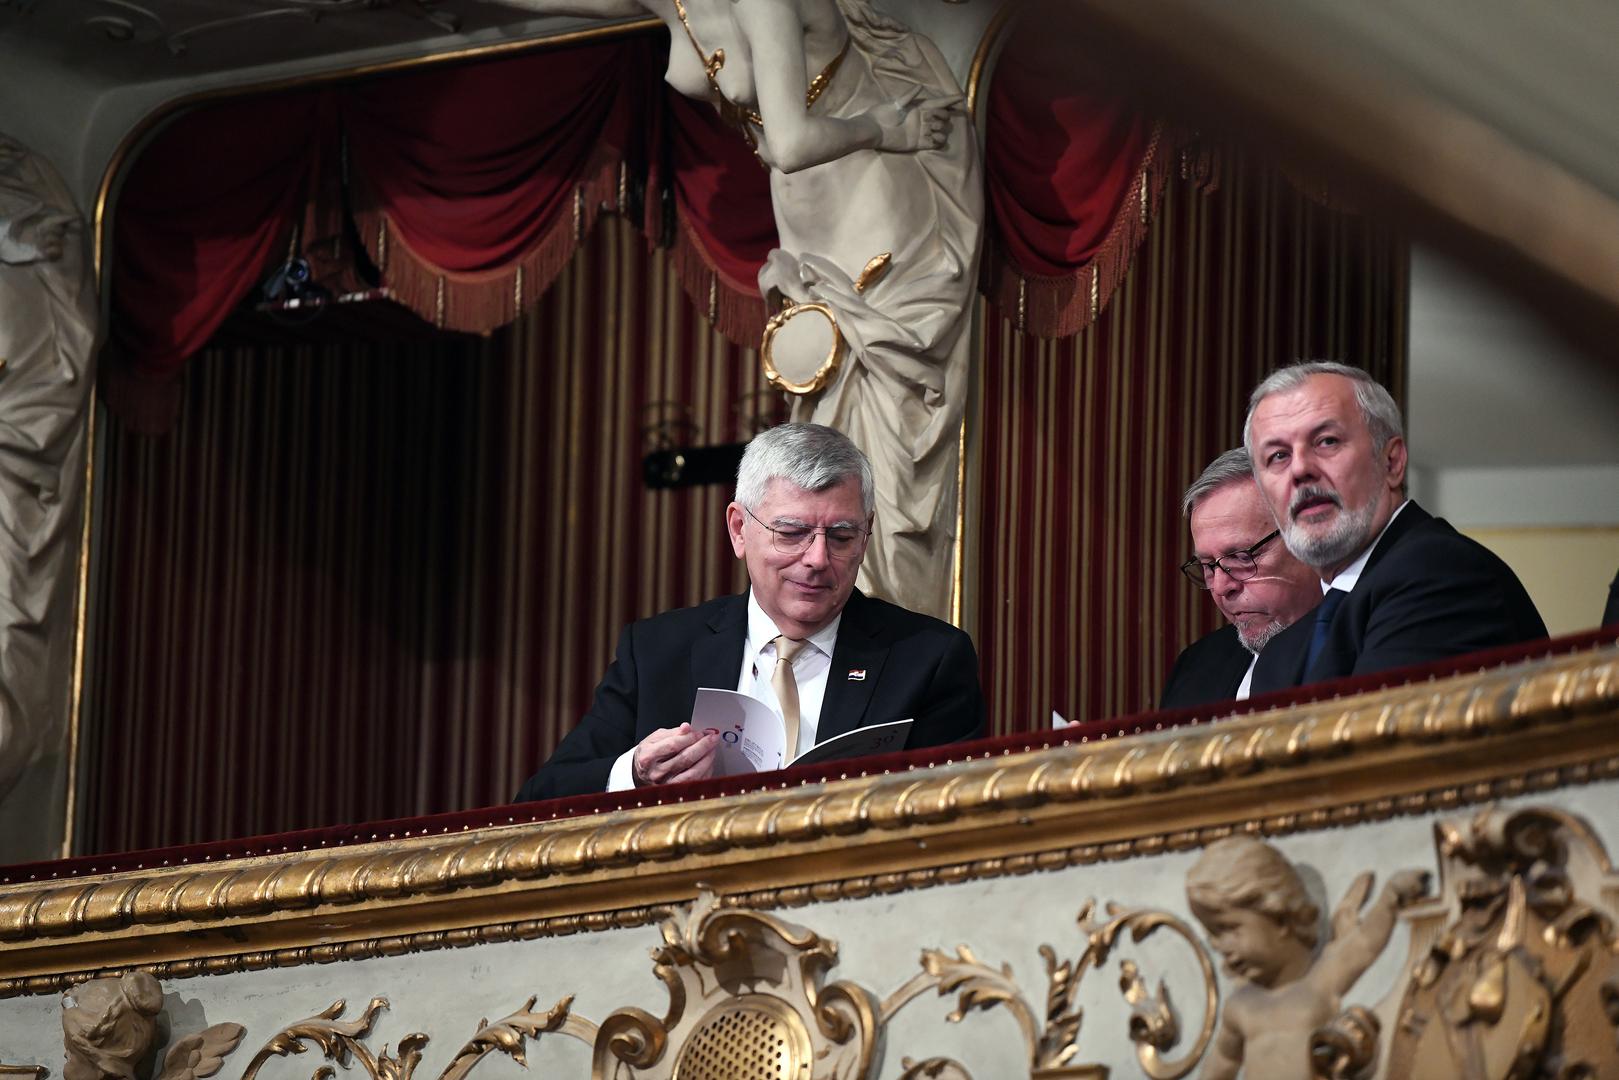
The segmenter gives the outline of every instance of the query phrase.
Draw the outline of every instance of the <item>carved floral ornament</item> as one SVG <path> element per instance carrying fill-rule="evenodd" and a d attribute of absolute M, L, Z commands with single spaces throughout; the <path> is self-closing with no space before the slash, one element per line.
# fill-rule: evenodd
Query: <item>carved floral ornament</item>
<path fill-rule="evenodd" d="M 1595 1078 L 1619 1074 L 1619 941 L 1614 922 L 1619 880 L 1599 840 L 1585 822 L 1553 808 L 1489 809 L 1435 825 L 1440 888 L 1427 897 L 1425 873 L 1395 872 L 1370 903 L 1371 874 L 1358 878 L 1332 916 L 1328 941 L 1313 948 L 1317 912 L 1297 885 L 1298 870 L 1274 848 L 1248 835 L 1210 846 L 1187 877 L 1188 902 L 1224 959 L 1234 987 L 1223 1002 L 1208 949 L 1192 927 L 1171 912 L 1081 905 L 1079 954 L 1065 961 L 1051 945 L 1040 946 L 1046 986 L 1043 1000 L 1030 1000 L 1009 963 L 985 964 L 970 947 L 922 950 L 917 972 L 885 998 L 854 982 L 833 980 L 838 945 L 810 929 L 735 904 L 708 890 L 666 917 L 650 962 L 669 999 L 661 1018 L 635 1007 L 618 1008 L 599 1023 L 572 1012 L 572 994 L 537 1012 L 535 997 L 496 1022 L 482 1020 L 436 1080 L 463 1080 L 490 1053 L 543 1069 L 549 1038 L 573 1038 L 592 1048 L 592 1080 L 867 1080 L 874 1077 L 974 1079 L 966 1064 L 941 1055 L 910 1057 L 885 1030 L 896 1015 L 924 996 L 956 997 L 947 1022 L 981 1027 L 981 1037 L 1021 1046 L 1030 1079 L 1106 1078 L 1122 1064 L 1087 1063 L 1084 1023 L 1116 1025 L 1136 1047 L 1135 1071 L 1153 1080 L 1179 1080 L 1201 1064 L 1203 1077 L 1296 1078 Z M 153 1080 L 137 1064 L 150 1057 L 163 993 L 150 975 L 93 980 L 64 995 L 65 1080 Z M 413 1080 L 431 1035 L 406 1034 L 394 1052 L 369 1046 L 368 1035 L 388 1000 L 378 996 L 351 1018 L 343 1000 L 271 1034 L 233 1076 L 254 1080 L 272 1059 L 318 1051 L 327 1062 L 314 1076 L 332 1078 L 335 1066 L 371 1080 Z M 1160 980 L 1155 991 L 1134 957 L 1119 957 L 1116 1006 L 1079 1009 L 1077 992 L 1087 976 L 1159 930 L 1179 938 L 1201 992 L 1190 1029 Z M 222 1023 L 175 1040 L 154 1080 L 200 1080 L 219 1071 L 244 1039 L 241 1025 Z M 1345 1005 L 1342 997 L 1389 943 L 1397 919 L 1408 945 L 1403 971 L 1383 1002 Z M 1238 939 L 1228 933 L 1246 914 L 1253 923 Z"/>

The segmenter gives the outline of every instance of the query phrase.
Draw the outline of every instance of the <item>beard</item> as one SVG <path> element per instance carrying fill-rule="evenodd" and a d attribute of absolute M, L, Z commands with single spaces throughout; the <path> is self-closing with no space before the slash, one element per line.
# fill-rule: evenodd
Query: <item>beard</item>
<path fill-rule="evenodd" d="M 1248 651 L 1257 656 L 1264 649 L 1266 645 L 1287 627 L 1279 620 L 1272 618 L 1261 625 L 1249 629 L 1239 625 L 1236 627 L 1241 645 Z"/>
<path fill-rule="evenodd" d="M 1349 560 L 1366 546 L 1371 538 L 1371 531 L 1377 508 L 1375 499 L 1359 509 L 1346 509 L 1338 493 L 1323 488 L 1307 486 L 1296 491 L 1289 507 L 1287 521 L 1282 530 L 1284 543 L 1290 552 L 1307 566 L 1317 570 Z M 1325 498 L 1340 510 L 1337 519 L 1325 533 L 1311 535 L 1294 517 L 1304 500 Z"/>

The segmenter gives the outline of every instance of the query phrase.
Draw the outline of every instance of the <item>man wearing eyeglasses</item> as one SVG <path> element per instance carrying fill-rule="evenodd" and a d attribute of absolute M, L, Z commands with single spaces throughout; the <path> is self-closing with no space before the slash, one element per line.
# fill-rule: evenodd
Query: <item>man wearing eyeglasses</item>
<path fill-rule="evenodd" d="M 1214 460 L 1188 489 L 1182 501 L 1183 514 L 1189 518 L 1194 555 L 1179 567 L 1186 578 L 1207 591 L 1230 624 L 1189 645 L 1177 659 L 1161 695 L 1160 708 L 1176 708 L 1249 697 L 1255 661 L 1270 640 L 1317 605 L 1321 595 L 1314 574 L 1286 550 L 1254 479 L 1246 450 L 1237 447 Z"/>
<path fill-rule="evenodd" d="M 626 629 L 589 712 L 518 795 L 520 801 L 708 778 L 715 768 L 719 737 L 692 729 L 688 723 L 698 687 L 738 690 L 766 702 L 784 718 L 790 756 L 860 726 L 912 718 L 908 749 L 979 737 L 984 732 L 984 710 L 973 643 L 964 632 L 938 620 L 862 594 L 854 587 L 874 518 L 875 489 L 869 460 L 846 436 L 824 425 L 786 424 L 761 433 L 748 444 L 739 469 L 735 497 L 725 511 L 733 553 L 747 564 L 750 591 L 639 621 Z"/>

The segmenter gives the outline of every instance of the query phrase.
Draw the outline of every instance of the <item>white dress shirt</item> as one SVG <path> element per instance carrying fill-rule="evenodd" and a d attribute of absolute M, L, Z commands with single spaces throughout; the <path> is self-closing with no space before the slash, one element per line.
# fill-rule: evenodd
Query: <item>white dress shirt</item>
<path fill-rule="evenodd" d="M 819 718 L 827 687 L 831 661 L 841 621 L 841 611 L 828 625 L 810 636 L 792 663 L 799 699 L 799 735 L 797 748 L 787 748 L 791 758 L 815 745 Z M 759 605 L 750 588 L 747 603 L 747 627 L 736 690 L 764 702 L 780 716 L 781 709 L 770 680 L 776 665 L 775 639 L 782 633 Z M 607 791 L 621 791 L 634 787 L 633 747 L 616 758 L 609 775 Z"/>
<path fill-rule="evenodd" d="M 1252 682 L 1259 654 L 1253 654 L 1244 676 L 1240 683 L 1235 696 L 1235 700 L 1247 700 L 1251 695 Z"/>

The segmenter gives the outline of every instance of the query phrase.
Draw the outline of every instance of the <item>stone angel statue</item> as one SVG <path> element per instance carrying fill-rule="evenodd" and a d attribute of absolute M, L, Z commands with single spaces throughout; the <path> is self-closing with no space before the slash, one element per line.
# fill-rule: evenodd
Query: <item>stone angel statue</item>
<path fill-rule="evenodd" d="M 65 186 L 46 161 L 0 135 L 0 802 L 37 762 L 62 755 L 73 639 L 73 600 L 83 498 L 86 431 L 99 314 L 86 228 Z M 52 847 L 32 845 L 20 834 L 0 837 L 0 860 L 46 857 Z M 38 821 L 52 778 L 32 776 L 30 790 L 17 792 Z"/>
<path fill-rule="evenodd" d="M 510 0 L 534 11 L 604 17 L 654 14 L 671 29 L 668 83 L 687 96 L 708 101 L 744 136 L 770 174 L 772 201 L 780 242 L 758 277 L 762 293 L 780 309 L 761 344 L 767 373 L 793 397 L 792 420 L 827 424 L 847 433 L 872 459 L 877 478 L 877 512 L 861 578 L 862 588 L 935 615 L 949 616 L 953 551 L 960 429 L 967 393 L 970 308 L 981 248 L 982 186 L 976 139 L 959 84 L 933 42 L 878 12 L 867 0 Z"/>

